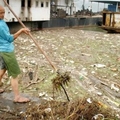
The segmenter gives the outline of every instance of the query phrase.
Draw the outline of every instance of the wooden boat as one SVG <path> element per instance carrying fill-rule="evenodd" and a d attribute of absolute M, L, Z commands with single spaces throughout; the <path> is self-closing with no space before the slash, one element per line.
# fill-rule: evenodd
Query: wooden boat
<path fill-rule="evenodd" d="M 111 33 L 120 33 L 120 12 L 115 12 L 107 11 L 103 11 L 102 15 L 103 13 L 102 24 L 100 27 L 105 30 Z"/>

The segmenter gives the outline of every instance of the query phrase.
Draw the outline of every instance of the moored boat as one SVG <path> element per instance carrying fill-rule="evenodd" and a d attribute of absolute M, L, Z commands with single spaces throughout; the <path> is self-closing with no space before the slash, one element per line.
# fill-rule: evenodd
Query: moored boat
<path fill-rule="evenodd" d="M 100 27 L 105 30 L 111 33 L 120 33 L 120 12 L 105 11 L 104 12 L 103 10 L 102 24 Z"/>

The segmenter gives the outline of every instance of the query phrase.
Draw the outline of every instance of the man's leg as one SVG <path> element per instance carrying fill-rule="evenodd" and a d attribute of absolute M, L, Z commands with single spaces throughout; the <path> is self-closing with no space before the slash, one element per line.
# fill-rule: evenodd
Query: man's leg
<path fill-rule="evenodd" d="M 15 96 L 14 97 L 14 102 L 28 102 L 31 101 L 27 98 L 20 96 L 19 92 L 18 81 L 18 77 L 14 78 L 11 78 L 11 85 Z"/>
<path fill-rule="evenodd" d="M 6 71 L 6 69 L 1 69 L 0 72 L 0 80 L 1 82 L 2 78 Z"/>
<path fill-rule="evenodd" d="M 0 70 L 0 82 L 3 82 L 1 81 L 6 71 L 7 70 L 4 69 Z M 0 89 L 0 93 L 4 92 L 4 90 L 2 89 Z"/>

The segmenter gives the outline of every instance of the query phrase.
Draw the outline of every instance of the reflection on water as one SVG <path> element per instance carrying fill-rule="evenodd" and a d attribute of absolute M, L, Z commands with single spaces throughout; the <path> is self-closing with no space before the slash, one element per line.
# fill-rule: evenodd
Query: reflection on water
<path fill-rule="evenodd" d="M 77 29 L 82 30 L 93 31 L 104 32 L 108 32 L 104 30 L 98 26 L 82 26 L 84 27 L 74 28 Z"/>

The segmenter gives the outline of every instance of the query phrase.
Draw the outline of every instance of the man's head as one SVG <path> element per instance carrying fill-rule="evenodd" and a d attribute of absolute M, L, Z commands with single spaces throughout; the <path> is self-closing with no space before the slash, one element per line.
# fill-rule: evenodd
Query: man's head
<path fill-rule="evenodd" d="M 5 12 L 4 8 L 0 5 L 0 19 L 4 19 L 4 16 Z"/>

